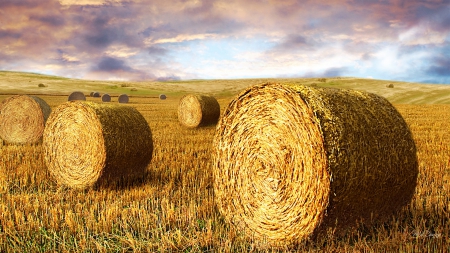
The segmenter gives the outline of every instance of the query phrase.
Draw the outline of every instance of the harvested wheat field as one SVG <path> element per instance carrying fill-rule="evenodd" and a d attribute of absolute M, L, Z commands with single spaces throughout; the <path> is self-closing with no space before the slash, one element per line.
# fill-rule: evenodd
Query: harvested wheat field
<path fill-rule="evenodd" d="M 0 137 L 8 143 L 16 144 L 33 143 L 37 142 L 41 139 L 44 129 L 46 121 L 51 111 L 50 106 L 42 99 L 36 96 L 20 95 L 16 95 L 6 98 L 0 105 Z"/>
<path fill-rule="evenodd" d="M 128 104 L 108 104 L 135 108 L 144 118 L 151 130 L 153 145 L 152 159 L 143 175 L 139 179 L 109 184 L 105 187 L 91 187 L 81 190 L 58 184 L 46 166 L 43 144 L 4 145 L 0 140 L 0 252 L 233 252 L 361 252 L 450 252 L 450 158 L 450 103 L 443 104 L 445 93 L 436 101 L 421 93 L 421 98 L 428 98 L 426 103 L 412 104 L 407 101 L 420 101 L 412 97 L 406 99 L 400 95 L 410 84 L 395 83 L 395 89 L 386 88 L 386 82 L 372 83 L 374 79 L 367 83 L 361 82 L 359 87 L 389 92 L 399 92 L 389 99 L 408 125 L 417 149 L 418 172 L 415 190 L 410 202 L 384 220 L 376 220 L 370 225 L 359 223 L 352 229 L 339 235 L 330 231 L 316 238 L 307 239 L 290 249 L 274 248 L 260 249 L 254 238 L 249 238 L 240 227 L 230 224 L 219 210 L 213 183 L 213 141 L 217 126 L 212 125 L 199 128 L 186 128 L 178 122 L 178 102 L 185 93 L 169 93 L 172 86 L 166 86 L 147 95 L 138 95 L 145 87 L 141 85 Z M 49 105 L 53 111 L 67 100 L 67 93 L 40 95 Z M 244 89 L 238 91 L 214 94 L 223 113 L 231 101 Z M 219 84 L 242 85 L 245 80 L 233 81 L 219 80 L 211 89 L 220 89 Z M 86 95 L 93 90 L 112 93 L 110 89 L 102 90 L 94 86 L 85 88 Z M 86 100 L 104 105 L 99 99 L 88 96 Z M 245 79 L 249 86 L 264 83 Z M 157 97 L 163 92 L 171 99 L 161 100 Z M 73 141 L 73 148 L 89 144 Z M 389 155 L 394 161 L 399 153 L 393 150 Z M 55 81 L 45 89 L 63 85 Z M 266 185 L 268 190 L 277 183 L 273 180 Z M 372 141 L 367 148 L 383 144 Z M 71 90 L 79 90 L 76 86 L 63 86 Z M 354 89 L 360 81 L 352 79 Z M 10 95 L 0 95 L 0 101 L 6 99 Z M 189 83 L 188 87 L 194 89 L 195 83 Z M 209 82 L 204 81 L 201 85 L 206 87 Z M 126 164 L 122 164 L 125 169 L 132 168 Z M 91 119 L 89 124 L 94 124 L 95 120 Z M 343 83 L 347 79 L 336 80 Z"/>
<path fill-rule="evenodd" d="M 43 148 L 46 165 L 51 174 L 60 184 L 75 188 L 84 188 L 98 184 L 105 184 L 125 178 L 143 176 L 152 157 L 153 147 L 151 132 L 149 127 L 143 116 L 133 107 L 114 105 L 107 105 L 90 102 L 68 102 L 58 106 L 49 117 L 43 136 Z"/>

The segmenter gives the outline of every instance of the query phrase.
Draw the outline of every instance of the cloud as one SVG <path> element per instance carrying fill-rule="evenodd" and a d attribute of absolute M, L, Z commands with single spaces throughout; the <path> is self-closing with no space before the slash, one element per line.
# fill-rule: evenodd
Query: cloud
<path fill-rule="evenodd" d="M 433 75 L 436 75 L 440 77 L 446 77 L 450 78 L 450 59 L 449 57 L 439 56 L 441 57 L 437 57 L 432 60 L 432 66 L 426 71 L 429 73 Z"/>
<path fill-rule="evenodd" d="M 132 68 L 129 66 L 122 60 L 110 57 L 103 57 L 100 61 L 93 69 L 93 70 L 98 71 L 102 71 L 106 72 L 113 71 L 132 71 Z"/>

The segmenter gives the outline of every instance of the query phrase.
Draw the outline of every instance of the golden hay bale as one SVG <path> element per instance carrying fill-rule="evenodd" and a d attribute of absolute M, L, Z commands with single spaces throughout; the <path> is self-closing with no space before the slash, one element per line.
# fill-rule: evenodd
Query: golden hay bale
<path fill-rule="evenodd" d="M 391 84 L 386 85 L 387 88 L 394 88 L 394 86 L 391 82 Z"/>
<path fill-rule="evenodd" d="M 339 234 L 361 221 L 370 225 L 372 221 L 382 220 L 408 203 L 413 196 L 418 174 L 418 164 L 415 145 L 410 130 L 402 117 L 387 100 L 374 94 L 357 91 L 319 88 L 300 86 L 289 87 L 276 84 L 262 84 L 248 88 L 231 101 L 218 124 L 214 139 L 213 164 L 215 198 L 220 211 L 229 222 L 244 230 L 246 235 L 257 240 L 258 244 L 276 247 L 289 247 L 333 229 Z"/>
<path fill-rule="evenodd" d="M 111 96 L 108 94 L 103 94 L 101 98 L 102 100 L 102 102 L 111 102 Z"/>
<path fill-rule="evenodd" d="M 7 142 L 17 144 L 30 143 L 34 143 L 39 141 L 43 133 L 45 127 L 45 123 L 51 111 L 50 107 L 45 101 L 38 97 L 25 95 L 17 95 L 4 99 L 0 105 L 0 137 Z"/>
<path fill-rule="evenodd" d="M 75 91 L 71 93 L 68 98 L 68 101 L 72 101 L 79 100 L 85 101 L 86 99 L 85 95 L 81 92 L 79 91 Z"/>
<path fill-rule="evenodd" d="M 213 124 L 216 124 L 220 116 L 220 107 L 217 101 L 214 97 L 210 96 L 200 95 L 186 95 L 181 98 L 178 107 L 178 118 L 180 123 L 185 126 L 191 128 Z"/>
<path fill-rule="evenodd" d="M 159 97 L 160 100 L 165 100 L 167 98 L 165 94 L 160 94 Z"/>
<path fill-rule="evenodd" d="M 100 92 L 93 92 L 92 95 L 92 97 L 101 97 Z"/>
<path fill-rule="evenodd" d="M 39 87 L 49 87 L 47 85 L 43 83 L 39 83 L 38 86 Z"/>
<path fill-rule="evenodd" d="M 120 96 L 119 94 L 118 101 L 120 103 L 127 103 L 129 102 L 129 98 L 127 94 L 121 94 Z"/>
<path fill-rule="evenodd" d="M 124 178 L 134 178 L 144 174 L 152 156 L 153 147 L 151 130 L 144 117 L 133 107 L 114 104 L 101 104 L 92 102 L 74 101 L 61 104 L 52 112 L 47 122 L 43 137 L 44 159 L 51 174 L 60 184 L 75 188 L 85 188 L 97 184 L 101 185 Z"/>

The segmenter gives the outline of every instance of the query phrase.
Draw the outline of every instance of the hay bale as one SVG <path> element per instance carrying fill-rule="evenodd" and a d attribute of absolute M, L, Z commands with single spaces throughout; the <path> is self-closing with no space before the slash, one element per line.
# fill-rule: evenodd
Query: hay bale
<path fill-rule="evenodd" d="M 38 86 L 39 87 L 47 87 L 47 85 L 43 83 L 39 83 Z"/>
<path fill-rule="evenodd" d="M 160 100 L 165 100 L 167 98 L 165 94 L 160 94 L 159 97 Z"/>
<path fill-rule="evenodd" d="M 92 92 L 92 97 L 101 97 L 100 92 L 94 91 L 96 92 Z"/>
<path fill-rule="evenodd" d="M 86 100 L 86 96 L 81 92 L 79 91 L 75 91 L 71 93 L 68 98 L 68 101 L 72 101 L 79 100 L 85 101 Z"/>
<path fill-rule="evenodd" d="M 138 89 L 136 88 L 131 88 L 130 91 L 138 91 Z"/>
<path fill-rule="evenodd" d="M 93 97 L 94 96 L 94 92 L 90 92 L 90 97 Z"/>
<path fill-rule="evenodd" d="M 10 97 L 3 100 L 0 105 L 0 138 L 9 143 L 15 144 L 34 143 L 38 142 L 41 138 L 45 127 L 45 123 L 51 111 L 50 107 L 45 101 L 38 97 L 25 95 L 18 95 Z"/>
<path fill-rule="evenodd" d="M 144 117 L 133 107 L 114 104 L 107 104 L 79 101 L 62 103 L 53 111 L 48 120 L 43 135 L 43 146 L 45 162 L 51 174 L 59 184 L 81 189 L 95 185 L 104 185 L 125 178 L 142 177 L 151 159 L 153 149 L 152 136 L 150 128 Z"/>
<path fill-rule="evenodd" d="M 387 88 L 394 88 L 394 86 L 391 82 L 391 84 L 386 85 Z"/>
<path fill-rule="evenodd" d="M 183 125 L 187 127 L 192 128 L 214 124 L 216 124 L 220 116 L 220 107 L 217 101 L 214 97 L 210 96 L 200 95 L 186 95 L 181 98 L 178 107 L 178 116 L 179 122 Z"/>
<path fill-rule="evenodd" d="M 103 94 L 101 98 L 102 100 L 102 102 L 111 102 L 111 96 L 108 94 Z"/>
<path fill-rule="evenodd" d="M 118 101 L 120 103 L 127 103 L 129 102 L 129 98 L 127 94 L 121 94 L 120 96 L 119 94 Z"/>
<path fill-rule="evenodd" d="M 373 221 L 382 220 L 410 202 L 416 186 L 418 167 L 415 144 L 410 131 L 403 118 L 387 100 L 377 95 L 359 91 L 318 88 L 303 86 L 288 87 L 277 84 L 263 84 L 248 88 L 231 101 L 218 124 L 213 145 L 213 169 L 215 198 L 220 211 L 227 221 L 244 230 L 246 235 L 257 240 L 259 244 L 280 247 L 295 245 L 310 237 L 315 237 L 333 229 L 339 234 L 346 231 L 360 221 L 370 225 Z"/>

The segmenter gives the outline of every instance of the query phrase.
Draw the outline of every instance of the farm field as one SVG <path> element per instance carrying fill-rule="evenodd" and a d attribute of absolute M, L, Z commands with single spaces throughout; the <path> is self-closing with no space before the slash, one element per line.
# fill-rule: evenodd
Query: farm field
<path fill-rule="evenodd" d="M 0 141 L 0 252 L 204 252 L 239 252 L 258 251 L 253 242 L 247 240 L 240 232 L 227 224 L 215 206 L 212 184 L 211 151 L 215 125 L 192 130 L 181 126 L 177 118 L 177 106 L 182 94 L 196 91 L 180 83 L 161 84 L 152 88 L 139 88 L 143 93 L 130 96 L 130 103 L 123 106 L 133 106 L 145 117 L 151 129 L 154 147 L 152 160 L 146 173 L 141 180 L 82 190 L 74 190 L 57 185 L 46 169 L 41 144 L 9 145 Z M 344 236 L 320 238 L 300 245 L 296 250 L 302 252 L 450 252 L 450 87 L 418 85 L 394 82 L 395 88 L 385 88 L 386 81 L 365 80 L 361 84 L 353 80 L 335 79 L 317 85 L 352 88 L 363 88 L 387 97 L 403 116 L 412 131 L 418 152 L 419 170 L 418 183 L 412 203 L 388 221 L 371 227 L 362 226 Z M 216 87 L 202 92 L 215 94 L 222 111 L 240 89 L 261 80 L 231 81 L 233 89 L 226 90 L 227 81 L 216 81 Z M 29 90 L 20 85 L 0 96 L 0 101 L 12 94 L 37 94 L 53 108 L 66 101 L 68 96 L 58 92 Z M 65 86 L 67 90 L 74 90 L 80 81 L 60 80 L 59 85 L 75 82 Z M 166 100 L 160 100 L 152 95 L 166 91 L 170 94 Z M 294 80 L 311 84 L 317 80 Z M 40 81 L 27 76 L 36 86 Z M 120 88 L 130 88 L 138 84 L 131 84 Z M 98 99 L 87 97 L 89 101 L 102 101 Z M 112 103 L 117 103 L 117 97 L 113 96 Z M 282 82 L 294 82 L 291 80 L 278 80 Z M 185 87 L 181 91 L 176 87 Z M 404 91 L 410 87 L 410 93 Z"/>

